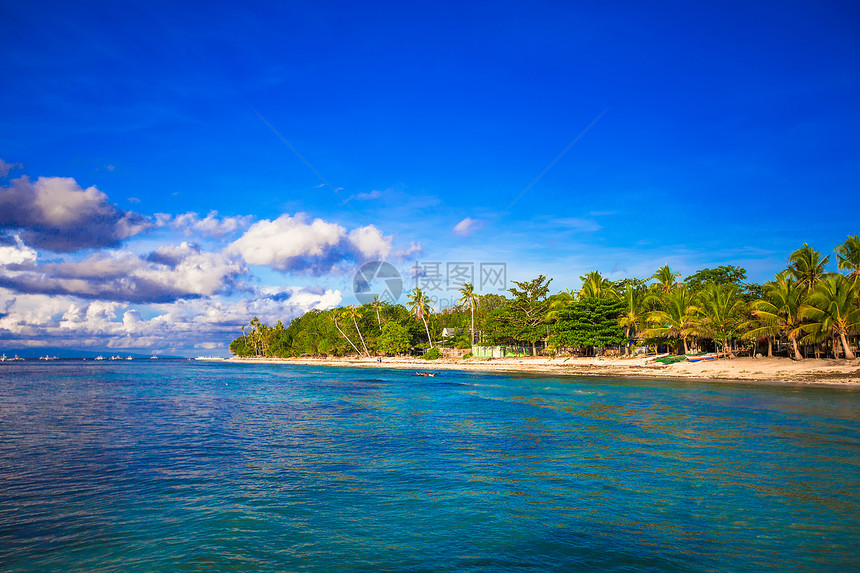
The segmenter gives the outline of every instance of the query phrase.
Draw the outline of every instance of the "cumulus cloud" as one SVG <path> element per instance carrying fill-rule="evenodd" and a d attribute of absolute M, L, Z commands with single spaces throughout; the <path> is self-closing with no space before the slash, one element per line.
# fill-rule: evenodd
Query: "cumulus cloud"
<path fill-rule="evenodd" d="M 218 211 L 214 210 L 208 213 L 206 217 L 201 219 L 198 213 L 190 212 L 176 216 L 163 213 L 156 214 L 157 226 L 169 226 L 173 228 L 183 230 L 186 235 L 197 233 L 204 236 L 215 238 L 223 238 L 241 229 L 246 229 L 254 218 L 250 216 L 218 217 Z"/>
<path fill-rule="evenodd" d="M 475 231 L 481 228 L 482 224 L 481 221 L 467 217 L 455 225 L 452 230 L 455 235 L 466 237 Z"/>
<path fill-rule="evenodd" d="M 347 239 L 349 243 L 361 258 L 369 260 L 374 259 L 385 259 L 391 251 L 392 246 L 390 240 L 383 236 L 382 232 L 373 225 L 357 228 L 353 230 L 348 234 Z"/>
<path fill-rule="evenodd" d="M 83 190 L 73 178 L 53 177 L 40 177 L 34 182 L 24 176 L 12 181 L 10 186 L 0 188 L 0 229 L 18 231 L 25 243 L 35 247 L 61 252 L 70 252 L 88 248 L 117 246 L 120 242 L 149 228 L 152 224 L 147 218 L 135 213 L 121 210 L 109 202 L 107 196 L 94 186 Z"/>
<path fill-rule="evenodd" d="M 19 265 L 30 263 L 35 263 L 38 254 L 35 250 L 27 247 L 17 234 L 14 238 L 14 244 L 0 245 L 0 266 Z"/>
<path fill-rule="evenodd" d="M 149 302 L 168 302 L 180 299 L 210 296 L 223 291 L 232 285 L 237 277 L 245 271 L 244 265 L 222 253 L 203 252 L 195 245 L 184 243 L 177 246 L 163 246 L 145 258 L 128 252 L 99 252 L 79 261 L 52 262 L 39 265 L 13 267 L 7 266 L 0 278 L 0 286 L 22 293 L 78 296 L 83 298 L 144 303 Z"/>
<path fill-rule="evenodd" d="M 301 212 L 292 217 L 286 213 L 274 220 L 261 220 L 254 224 L 238 239 L 227 248 L 228 252 L 241 255 L 248 264 L 265 265 L 280 271 L 308 271 L 320 273 L 328 272 L 341 262 L 366 260 L 385 257 L 391 252 L 391 241 L 372 225 L 354 229 L 349 232 L 341 225 L 318 219 L 311 220 Z"/>

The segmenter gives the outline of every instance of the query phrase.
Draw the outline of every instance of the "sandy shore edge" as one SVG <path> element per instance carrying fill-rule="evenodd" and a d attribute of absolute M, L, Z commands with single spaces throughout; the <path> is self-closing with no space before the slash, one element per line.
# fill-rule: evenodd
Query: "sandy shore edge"
<path fill-rule="evenodd" d="M 746 358 L 722 359 L 695 363 L 687 362 L 665 365 L 640 358 L 562 358 L 550 359 L 545 357 L 496 359 L 443 359 L 428 361 L 418 358 L 383 358 L 381 363 L 377 363 L 376 358 L 246 358 L 232 357 L 230 362 L 265 364 L 289 364 L 369 368 L 397 368 L 430 371 L 450 370 L 583 376 L 685 379 L 731 382 L 804 384 L 860 387 L 860 360 L 811 359 L 796 361 L 785 358 Z"/>

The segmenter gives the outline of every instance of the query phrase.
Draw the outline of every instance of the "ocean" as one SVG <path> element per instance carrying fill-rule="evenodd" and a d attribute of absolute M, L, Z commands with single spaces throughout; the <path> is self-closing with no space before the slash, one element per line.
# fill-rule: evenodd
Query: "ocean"
<path fill-rule="evenodd" d="M 408 370 L 138 360 L 109 362 L 0 363 L 0 570 L 5 572 L 54 571 L 638 571 L 847 571 L 860 569 L 860 390 L 842 388 L 548 376 L 444 371 L 434 378 L 413 376 Z"/>

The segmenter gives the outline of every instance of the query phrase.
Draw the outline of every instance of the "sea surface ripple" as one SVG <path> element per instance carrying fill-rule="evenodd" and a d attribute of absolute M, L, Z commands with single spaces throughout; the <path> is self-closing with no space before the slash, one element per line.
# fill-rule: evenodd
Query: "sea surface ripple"
<path fill-rule="evenodd" d="M 495 571 L 847 571 L 860 569 L 860 391 L 838 388 L 446 372 L 434 378 L 413 377 L 410 371 L 161 361 L 124 363 L 67 361 L 0 364 L 0 571 Z"/>

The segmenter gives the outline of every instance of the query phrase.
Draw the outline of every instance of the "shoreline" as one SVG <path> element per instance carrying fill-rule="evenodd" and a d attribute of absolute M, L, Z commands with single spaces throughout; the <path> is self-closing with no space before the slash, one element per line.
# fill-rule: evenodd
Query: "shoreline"
<path fill-rule="evenodd" d="M 522 373 L 546 375 L 640 378 L 651 378 L 673 380 L 694 380 L 722 382 L 815 385 L 860 388 L 860 360 L 814 359 L 795 361 L 788 358 L 748 358 L 720 359 L 704 362 L 680 362 L 667 366 L 640 358 L 555 358 L 539 357 L 480 359 L 473 358 L 465 359 L 442 358 L 430 361 L 413 357 L 383 357 L 381 363 L 376 363 L 376 357 L 368 358 L 249 358 L 231 357 L 227 362 L 259 364 L 289 364 L 362 368 L 391 368 L 430 371 L 455 370 L 494 373 Z"/>

